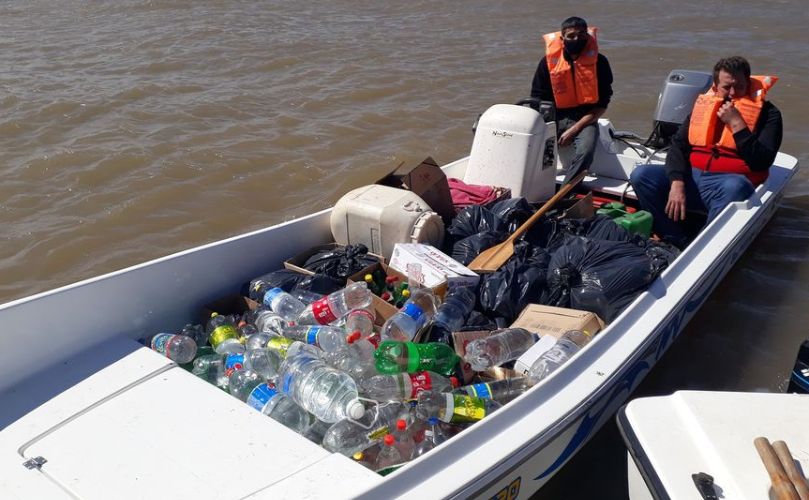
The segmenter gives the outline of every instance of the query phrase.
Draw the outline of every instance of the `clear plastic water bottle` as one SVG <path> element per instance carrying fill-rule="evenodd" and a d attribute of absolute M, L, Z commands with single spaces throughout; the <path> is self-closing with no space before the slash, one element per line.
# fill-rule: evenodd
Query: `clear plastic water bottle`
<path fill-rule="evenodd" d="M 373 305 L 369 305 L 368 307 L 351 310 L 345 317 L 345 329 L 349 332 L 359 331 L 362 338 L 366 338 L 371 337 L 374 333 L 374 323 L 376 318 L 376 314 Z"/>
<path fill-rule="evenodd" d="M 380 472 L 390 467 L 399 465 L 405 462 L 404 458 L 396 446 L 395 447 L 396 441 L 392 434 L 389 434 L 384 437 L 382 449 L 378 453 L 374 467 L 374 470 Z"/>
<path fill-rule="evenodd" d="M 355 282 L 344 288 L 328 295 L 306 307 L 297 320 L 299 324 L 316 324 L 327 325 L 336 321 L 344 316 L 352 310 L 366 308 L 371 304 L 372 299 L 372 295 L 365 282 Z"/>
<path fill-rule="evenodd" d="M 313 326 L 311 325 L 298 325 L 296 326 L 288 326 L 284 329 L 283 336 L 312 345 L 314 345 L 327 352 L 331 352 L 346 346 L 350 343 L 360 338 L 360 332 L 347 333 L 344 329 L 337 327 L 322 325 Z"/>
<path fill-rule="evenodd" d="M 179 334 L 185 335 L 194 339 L 198 347 L 202 347 L 208 344 L 208 337 L 203 326 L 199 324 L 191 324 L 189 323 L 184 326 Z"/>
<path fill-rule="evenodd" d="M 428 343 L 424 344 L 411 342 L 383 341 L 374 353 L 376 368 L 381 374 L 393 374 L 403 372 L 414 373 L 427 370 L 448 376 L 452 373 L 460 359 L 452 348 L 442 343 Z"/>
<path fill-rule="evenodd" d="M 473 423 L 481 420 L 502 406 L 494 400 L 456 394 L 431 391 L 424 391 L 418 394 L 416 413 L 418 417 L 425 420 L 431 417 L 435 417 L 444 422 L 456 424 L 461 423 Z"/>
<path fill-rule="evenodd" d="M 464 324 L 471 313 L 475 305 L 476 297 L 472 290 L 466 287 L 456 287 L 448 291 L 444 301 L 437 309 L 430 332 L 429 342 L 441 342 L 452 345 L 452 332 L 459 331 Z"/>
<path fill-rule="evenodd" d="M 293 289 L 290 293 L 291 295 L 307 305 L 311 304 L 323 298 L 324 295 L 309 290 Z"/>
<path fill-rule="evenodd" d="M 244 347 L 239 340 L 239 335 L 235 325 L 230 317 L 213 312 L 208 323 L 206 329 L 210 343 L 217 353 L 222 354 L 244 352 Z"/>
<path fill-rule="evenodd" d="M 525 392 L 532 385 L 528 377 L 514 377 L 482 383 L 473 384 L 461 387 L 452 392 L 459 394 L 465 394 L 476 397 L 487 399 L 494 399 L 500 403 L 504 404 Z"/>
<path fill-rule="evenodd" d="M 267 415 L 286 426 L 301 433 L 312 423 L 312 417 L 292 400 L 263 381 L 263 377 L 252 370 L 238 370 L 230 378 L 229 389 L 232 395 L 245 402 L 253 408 Z"/>
<path fill-rule="evenodd" d="M 363 404 L 358 398 L 358 392 L 356 384 L 350 375 L 333 368 L 320 359 L 317 348 L 296 341 L 288 350 L 280 374 L 283 392 L 291 397 L 302 407 L 324 422 L 335 422 L 344 418 L 358 419 L 366 412 Z"/>
<path fill-rule="evenodd" d="M 256 289 L 251 293 L 251 297 L 254 294 L 260 298 L 261 303 L 268 307 L 274 312 L 283 318 L 286 322 L 294 322 L 307 307 L 304 303 L 278 287 L 266 289 L 266 284 L 260 283 Z"/>
<path fill-rule="evenodd" d="M 346 346 L 333 351 L 324 353 L 322 358 L 326 363 L 335 368 L 349 374 L 355 381 L 360 382 L 371 378 L 379 373 L 376 369 L 374 361 L 374 352 L 377 346 L 365 339 L 358 339 Z"/>
<path fill-rule="evenodd" d="M 413 460 L 414 459 L 426 453 L 434 448 L 448 439 L 448 437 L 440 426 L 440 421 L 435 417 L 430 417 L 427 421 L 428 426 L 424 431 L 424 439 L 415 445 L 412 456 Z"/>
<path fill-rule="evenodd" d="M 260 348 L 258 349 L 248 349 L 243 356 L 244 364 L 244 368 L 254 371 L 261 375 L 265 381 L 269 381 L 276 382 L 283 359 L 277 351 L 267 348 Z"/>
<path fill-rule="evenodd" d="M 562 335 L 556 342 L 553 347 L 541 355 L 532 365 L 527 374 L 533 383 L 536 383 L 549 375 L 565 362 L 583 347 L 592 340 L 592 336 L 589 332 L 580 330 L 569 330 Z"/>
<path fill-rule="evenodd" d="M 179 364 L 183 364 L 191 362 L 195 358 L 197 351 L 197 344 L 195 340 L 185 335 L 165 333 L 158 333 L 152 337 L 150 344 L 151 349 L 161 354 Z"/>
<path fill-rule="evenodd" d="M 415 446 L 414 437 L 408 424 L 405 419 L 398 419 L 395 424 L 395 426 L 391 433 L 395 440 L 395 445 L 399 451 L 404 461 L 408 461 L 412 456 Z"/>
<path fill-rule="evenodd" d="M 225 376 L 229 378 L 236 371 L 245 369 L 244 362 L 244 353 L 232 353 L 225 355 L 224 362 Z"/>
<path fill-rule="evenodd" d="M 248 337 L 244 345 L 246 350 L 257 349 L 264 348 L 269 340 L 274 337 L 278 336 L 277 334 L 264 332 L 258 332 Z"/>
<path fill-rule="evenodd" d="M 438 300 L 430 290 L 425 288 L 411 289 L 410 297 L 400 310 L 387 319 L 380 330 L 381 338 L 386 340 L 411 341 L 429 322 L 435 314 L 438 304 Z"/>
<path fill-rule="evenodd" d="M 535 344 L 539 336 L 521 328 L 508 328 L 496 332 L 487 337 L 471 341 L 467 344 L 464 358 L 471 366 L 474 371 L 481 371 L 517 359 L 531 347 Z"/>
<path fill-rule="evenodd" d="M 388 375 L 378 375 L 371 378 L 361 384 L 363 395 L 378 401 L 382 401 L 415 399 L 420 391 L 427 390 L 433 390 L 447 393 L 459 384 L 455 377 L 446 377 L 430 371 L 423 371 L 411 374 L 403 373 Z"/>
<path fill-rule="evenodd" d="M 266 348 L 276 351 L 282 358 L 285 358 L 288 350 L 295 341 L 291 339 L 281 336 L 274 336 L 269 339 L 266 344 Z"/>
<path fill-rule="evenodd" d="M 225 375 L 224 362 L 223 356 L 219 354 L 211 354 L 198 357 L 193 361 L 192 374 L 202 379 L 223 389 L 227 388 L 228 379 Z"/>
<path fill-rule="evenodd" d="M 259 332 L 269 333 L 278 335 L 282 334 L 283 330 L 287 325 L 287 323 L 281 316 L 269 309 L 261 309 L 256 313 L 253 321 Z"/>
<path fill-rule="evenodd" d="M 316 444 L 321 445 L 325 435 L 328 430 L 333 424 L 324 422 L 316 418 L 312 417 L 313 421 L 311 425 L 302 433 L 303 436 Z"/>
<path fill-rule="evenodd" d="M 402 403 L 392 402 L 372 407 L 359 419 L 355 421 L 346 419 L 333 424 L 324 435 L 322 442 L 324 448 L 334 453 L 340 453 L 346 456 L 350 456 L 357 452 L 366 449 L 383 438 L 389 432 L 389 428 L 400 416 L 406 408 Z"/>
<path fill-rule="evenodd" d="M 241 338 L 247 339 L 254 334 L 258 333 L 258 329 L 255 325 L 244 320 L 240 320 L 237 325 L 237 330 Z"/>

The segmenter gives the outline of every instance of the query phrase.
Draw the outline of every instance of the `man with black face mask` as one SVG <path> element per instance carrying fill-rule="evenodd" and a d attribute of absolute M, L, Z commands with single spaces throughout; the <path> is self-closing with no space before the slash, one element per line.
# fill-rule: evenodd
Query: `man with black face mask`
<path fill-rule="evenodd" d="M 598 52 L 596 28 L 588 28 L 586 21 L 578 17 L 570 17 L 561 24 L 561 31 L 543 36 L 546 46 L 546 56 L 540 60 L 532 84 L 531 97 L 554 102 L 556 109 L 557 137 L 560 146 L 574 146 L 572 157 L 566 166 L 565 183 L 582 171 L 588 169 L 592 162 L 598 135 L 597 121 L 605 112 L 612 95 L 613 76 L 607 58 Z"/>

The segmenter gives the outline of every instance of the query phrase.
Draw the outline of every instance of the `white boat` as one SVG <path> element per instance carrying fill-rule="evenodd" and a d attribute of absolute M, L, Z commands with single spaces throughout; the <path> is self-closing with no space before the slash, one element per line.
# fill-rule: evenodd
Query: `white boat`
<path fill-rule="evenodd" d="M 81 282 L 0 305 L 0 403 L 0 498 L 153 498 L 409 498 L 527 497 L 549 480 L 620 407 L 775 212 L 786 184 L 798 168 L 796 158 L 779 153 L 768 180 L 747 201 L 730 204 L 656 281 L 560 370 L 497 412 L 422 457 L 383 478 L 343 456 L 329 452 L 202 381 L 135 341 L 144 336 L 177 328 L 196 318 L 204 304 L 239 291 L 239 285 L 276 268 L 288 257 L 313 246 L 331 241 L 329 210 L 178 253 Z M 663 160 L 612 137 L 609 122 L 604 119 L 596 167 L 584 183 L 594 190 L 633 197 L 626 176 L 637 163 Z M 469 157 L 443 167 L 448 175 L 462 178 Z"/>
<path fill-rule="evenodd" d="M 793 459 L 800 464 L 799 470 L 809 471 L 809 395 L 699 391 L 680 391 L 668 396 L 639 398 L 630 402 L 618 412 L 617 421 L 628 448 L 628 487 L 631 500 L 660 499 L 703 499 L 691 475 L 702 473 L 712 478 L 702 488 L 720 498 L 749 499 L 770 498 L 771 479 L 754 445 L 756 437 L 766 437 L 771 443 L 780 440 L 786 443 Z"/>

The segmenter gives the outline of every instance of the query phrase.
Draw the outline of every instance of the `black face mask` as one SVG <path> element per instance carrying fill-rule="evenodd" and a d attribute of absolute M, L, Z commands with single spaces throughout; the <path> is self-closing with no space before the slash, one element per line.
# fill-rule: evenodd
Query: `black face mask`
<path fill-rule="evenodd" d="M 577 55 L 583 50 L 587 43 L 588 39 L 586 38 L 581 38 L 574 40 L 564 40 L 564 45 L 565 49 L 569 54 L 573 55 Z"/>

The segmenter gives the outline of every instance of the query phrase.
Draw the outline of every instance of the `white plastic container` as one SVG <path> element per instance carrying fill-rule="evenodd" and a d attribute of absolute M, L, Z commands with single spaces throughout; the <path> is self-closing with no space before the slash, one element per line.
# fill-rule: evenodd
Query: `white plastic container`
<path fill-rule="evenodd" d="M 444 225 L 440 216 L 432 210 L 422 198 L 410 191 L 381 185 L 370 185 L 352 190 L 341 198 L 335 205 L 331 214 L 330 225 L 335 241 L 341 245 L 363 243 L 368 247 L 370 252 L 382 255 L 388 260 L 392 257 L 395 243 L 425 243 L 438 247 L 443 243 L 444 233 Z"/>
<path fill-rule="evenodd" d="M 513 197 L 523 196 L 530 202 L 537 202 L 546 200 L 553 196 L 555 189 L 556 144 L 554 123 L 546 124 L 539 113 L 529 107 L 505 104 L 496 104 L 483 113 L 477 127 L 466 172 L 463 181 L 466 183 L 510 188 Z"/>

